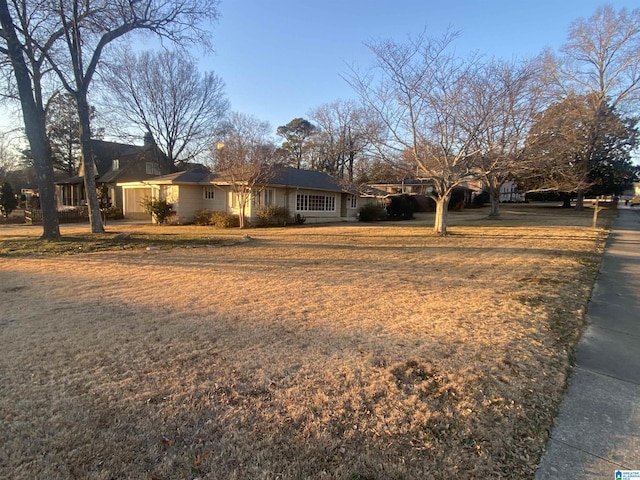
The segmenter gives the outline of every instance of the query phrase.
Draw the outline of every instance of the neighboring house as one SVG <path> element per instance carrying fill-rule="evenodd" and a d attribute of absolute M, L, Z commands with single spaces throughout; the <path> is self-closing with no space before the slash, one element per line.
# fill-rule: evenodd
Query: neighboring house
<path fill-rule="evenodd" d="M 99 192 L 104 191 L 106 194 L 105 203 L 115 207 L 122 208 L 123 204 L 122 190 L 117 184 L 121 182 L 139 181 L 167 174 L 173 170 L 173 166 L 167 157 L 161 152 L 153 141 L 148 141 L 145 137 L 145 144 L 141 146 L 98 140 L 91 140 L 94 156 L 94 169 L 96 173 L 96 184 Z M 86 201 L 84 188 L 83 169 L 81 165 L 77 176 L 56 182 L 58 203 L 58 207 L 86 205 Z"/>
<path fill-rule="evenodd" d="M 257 219 L 257 212 L 261 205 L 287 207 L 291 216 L 299 215 L 305 218 L 307 223 L 331 222 L 356 219 L 361 200 L 358 196 L 347 191 L 332 177 L 322 172 L 285 167 L 276 167 L 267 175 L 262 183 L 255 183 L 245 209 L 245 218 L 250 221 Z M 179 223 L 191 223 L 197 212 L 205 209 L 211 211 L 222 211 L 232 214 L 239 214 L 240 210 L 239 200 L 229 176 L 222 174 L 210 173 L 203 168 L 171 174 L 143 181 L 117 183 L 123 192 L 123 208 L 125 217 L 140 217 L 145 215 L 141 203 L 144 198 L 164 198 L 173 204 Z"/>
<path fill-rule="evenodd" d="M 403 194 L 428 196 L 433 190 L 433 182 L 428 180 L 416 179 L 407 179 L 400 182 L 374 183 L 367 184 L 369 187 L 378 191 L 382 191 L 392 195 L 401 195 Z"/>
<path fill-rule="evenodd" d="M 518 190 L 517 184 L 513 181 L 510 180 L 505 182 L 501 185 L 500 194 L 500 202 L 504 203 L 507 202 L 525 202 L 525 195 Z"/>
<path fill-rule="evenodd" d="M 388 201 L 389 197 L 401 195 L 411 195 L 416 196 L 420 208 L 424 211 L 432 210 L 434 207 L 432 202 L 425 202 L 426 198 L 433 192 L 433 184 L 431 181 L 422 179 L 412 179 L 400 182 L 378 183 L 369 184 L 368 188 L 376 192 L 374 196 L 383 201 Z M 480 180 L 468 180 L 454 189 L 464 194 L 464 202 L 468 205 L 472 203 L 475 197 L 481 193 L 485 188 Z M 520 193 L 514 181 L 507 181 L 501 186 L 500 195 L 500 202 L 521 202 L 525 201 L 524 195 Z"/>

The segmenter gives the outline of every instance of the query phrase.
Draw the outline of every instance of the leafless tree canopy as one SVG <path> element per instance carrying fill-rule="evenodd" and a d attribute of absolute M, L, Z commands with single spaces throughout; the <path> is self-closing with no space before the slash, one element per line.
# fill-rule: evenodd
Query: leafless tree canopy
<path fill-rule="evenodd" d="M 376 125 L 361 106 L 353 101 L 342 101 L 338 100 L 318 107 L 311 111 L 310 116 L 320 129 L 315 140 L 316 147 L 315 151 L 320 169 L 344 181 L 351 183 L 355 181 L 355 169 L 357 161 L 368 149 L 377 133 Z"/>
<path fill-rule="evenodd" d="M 271 128 L 269 124 L 249 115 L 232 112 L 222 128 L 219 141 L 211 149 L 214 166 L 220 180 L 229 184 L 231 187 L 240 211 L 239 219 L 241 228 L 244 227 L 245 211 L 252 194 L 270 179 L 272 163 L 275 147 L 269 139 Z"/>
<path fill-rule="evenodd" d="M 112 124 L 120 124 L 121 129 L 135 125 L 143 132 L 151 132 L 156 142 L 172 162 L 192 160 L 207 150 L 214 141 L 221 122 L 229 107 L 224 91 L 224 81 L 213 72 L 200 73 L 195 61 L 179 51 L 144 52 L 137 55 L 121 50 L 118 61 L 110 63 L 101 76 L 106 89 L 103 104 L 114 116 Z"/>
<path fill-rule="evenodd" d="M 563 46 L 559 63 L 558 79 L 566 88 L 580 94 L 593 95 L 601 101 L 606 101 L 610 106 L 626 113 L 626 106 L 640 98 L 640 9 L 628 10 L 624 8 L 618 11 L 609 5 L 598 8 L 594 15 L 588 19 L 579 19 L 573 22 L 570 28 L 568 42 Z"/>
<path fill-rule="evenodd" d="M 464 58 L 458 57 L 452 47 L 457 34 L 452 31 L 438 38 L 431 38 L 421 35 L 402 44 L 391 41 L 376 42 L 368 45 L 375 56 L 375 68 L 368 73 L 352 72 L 350 82 L 367 107 L 376 113 L 386 132 L 383 147 L 411 157 L 418 167 L 418 174 L 434 182 L 434 199 L 436 203 L 436 217 L 435 232 L 446 234 L 446 219 L 448 203 L 453 189 L 470 179 L 478 152 L 477 139 L 484 134 L 489 125 L 491 112 L 504 95 L 504 91 L 486 90 L 487 83 L 480 80 L 487 76 L 479 57 L 474 55 Z"/>

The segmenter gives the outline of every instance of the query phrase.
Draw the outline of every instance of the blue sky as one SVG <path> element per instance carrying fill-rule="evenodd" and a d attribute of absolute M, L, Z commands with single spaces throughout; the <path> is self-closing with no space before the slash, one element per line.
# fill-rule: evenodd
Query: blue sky
<path fill-rule="evenodd" d="M 462 33 L 455 46 L 461 54 L 476 50 L 486 55 L 510 59 L 536 55 L 546 47 L 556 49 L 565 41 L 570 23 L 577 18 L 589 18 L 600 5 L 608 3 L 617 8 L 635 8 L 639 6 L 637 0 L 602 1 L 582 0 L 361 0 L 222 0 L 220 5 L 221 19 L 214 29 L 213 40 L 216 53 L 201 59 L 201 69 L 214 71 L 223 78 L 233 109 L 270 122 L 274 130 L 296 117 L 306 117 L 311 108 L 340 99 L 354 98 L 353 91 L 341 76 L 347 74 L 350 63 L 365 68 L 372 64 L 372 58 L 364 45 L 367 41 L 390 38 L 401 41 L 426 29 L 428 36 L 439 36 L 449 27 Z"/>

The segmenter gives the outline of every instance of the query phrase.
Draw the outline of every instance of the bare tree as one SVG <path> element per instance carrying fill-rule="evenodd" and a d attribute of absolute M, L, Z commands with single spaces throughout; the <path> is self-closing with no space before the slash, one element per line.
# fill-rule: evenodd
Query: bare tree
<path fill-rule="evenodd" d="M 524 168 L 525 141 L 535 117 L 541 106 L 539 63 L 537 59 L 523 62 L 492 61 L 486 65 L 481 76 L 477 77 L 473 91 L 476 100 L 469 103 L 472 107 L 466 115 L 477 115 L 486 119 L 486 128 L 482 129 L 475 138 L 477 161 L 475 168 L 479 177 L 488 189 L 491 203 L 490 217 L 499 218 L 500 193 L 502 186 L 507 180 L 514 179 Z"/>
<path fill-rule="evenodd" d="M 607 124 L 606 119 L 609 111 L 613 110 L 624 116 L 629 116 L 636 108 L 640 95 L 640 9 L 628 10 L 624 8 L 616 12 L 611 6 L 604 6 L 597 9 L 593 16 L 588 19 L 579 19 L 573 22 L 569 30 L 568 40 L 561 50 L 561 55 L 550 62 L 553 78 L 562 96 L 559 100 L 567 99 L 574 95 L 589 99 L 592 104 L 590 118 L 583 118 L 588 128 L 585 135 L 580 157 L 574 160 L 577 169 L 581 170 L 583 176 L 576 185 L 578 209 L 582 208 L 582 202 L 585 189 L 581 186 L 589 183 L 586 177 L 589 170 L 587 166 L 593 159 L 595 150 L 603 134 L 602 127 Z"/>
<path fill-rule="evenodd" d="M 270 126 L 268 122 L 263 122 L 250 115 L 233 112 L 222 130 L 220 140 L 211 150 L 214 162 L 214 167 L 220 181 L 227 184 L 231 189 L 231 205 L 236 207 L 239 212 L 240 228 L 244 228 L 245 224 L 246 209 L 253 195 L 258 194 L 269 180 L 273 172 L 271 164 L 275 148 L 269 138 Z"/>
<path fill-rule="evenodd" d="M 21 106 L 26 135 L 29 143 L 37 174 L 39 192 L 43 221 L 43 239 L 58 239 L 60 234 L 55 197 L 51 149 L 46 130 L 46 106 L 43 100 L 43 80 L 46 74 L 45 57 L 62 33 L 60 29 L 52 28 L 41 29 L 39 25 L 50 25 L 51 15 L 34 3 L 26 2 L 13 2 L 11 11 L 6 0 L 0 0 L 0 36 L 4 43 L 0 48 L 15 78 L 18 96 Z"/>
<path fill-rule="evenodd" d="M 57 74 L 64 88 L 75 97 L 80 123 L 80 136 L 82 148 L 82 165 L 92 233 L 104 232 L 96 188 L 91 136 L 90 108 L 87 95 L 105 47 L 128 33 L 135 31 L 147 31 L 179 44 L 194 41 L 209 45 L 208 32 L 199 27 L 203 22 L 217 19 L 216 1 L 206 0 L 135 0 L 98 0 L 90 3 L 79 0 L 58 0 L 55 11 L 62 29 L 66 48 L 46 55 L 50 66 Z"/>
<path fill-rule="evenodd" d="M 165 153 L 172 163 L 191 160 L 208 150 L 214 139 L 218 127 L 229 107 L 224 91 L 224 81 L 213 72 L 200 73 L 196 62 L 183 52 L 175 50 L 134 54 L 121 50 L 117 56 L 119 61 L 109 63 L 101 77 L 106 89 L 103 102 L 110 110 L 117 112 L 117 127 L 137 126 L 144 132 L 151 132 L 159 148 Z"/>
<path fill-rule="evenodd" d="M 18 156 L 10 138 L 9 132 L 0 132 L 0 183 L 6 181 L 8 174 L 18 169 L 19 165 Z"/>
<path fill-rule="evenodd" d="M 423 35 L 410 39 L 406 44 L 384 41 L 367 45 L 376 57 L 376 69 L 369 75 L 352 71 L 350 82 L 367 107 L 375 111 L 387 132 L 384 147 L 409 156 L 416 164 L 419 174 L 433 183 L 432 197 L 436 203 L 435 232 L 446 235 L 448 206 L 453 190 L 474 177 L 474 162 L 477 157 L 474 142 L 486 127 L 486 116 L 476 115 L 468 117 L 469 101 L 473 100 L 471 89 L 480 67 L 479 59 L 474 56 L 463 59 L 456 56 L 450 47 L 458 34 L 448 32 L 439 38 L 428 38 Z M 491 111 L 488 105 L 483 111 Z"/>
<path fill-rule="evenodd" d="M 315 121 L 319 128 L 319 132 L 315 139 L 315 149 L 319 158 L 317 162 L 320 169 L 343 180 L 350 182 L 354 182 L 354 170 L 358 156 L 364 153 L 369 145 L 374 129 L 374 124 L 370 122 L 362 107 L 353 101 L 342 101 L 338 100 L 315 108 L 310 113 L 310 117 Z"/>

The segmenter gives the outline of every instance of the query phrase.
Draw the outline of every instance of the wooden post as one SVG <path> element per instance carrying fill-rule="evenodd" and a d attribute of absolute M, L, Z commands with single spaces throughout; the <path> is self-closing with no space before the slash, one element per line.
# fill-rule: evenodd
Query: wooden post
<path fill-rule="evenodd" d="M 592 227 L 594 230 L 597 226 L 597 220 L 599 208 L 599 201 L 600 200 L 596 199 L 594 209 L 594 213 L 593 218 Z"/>

